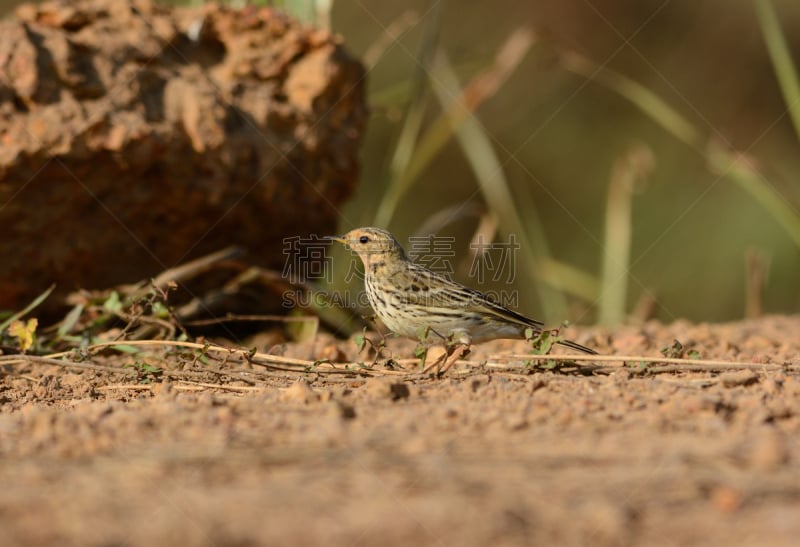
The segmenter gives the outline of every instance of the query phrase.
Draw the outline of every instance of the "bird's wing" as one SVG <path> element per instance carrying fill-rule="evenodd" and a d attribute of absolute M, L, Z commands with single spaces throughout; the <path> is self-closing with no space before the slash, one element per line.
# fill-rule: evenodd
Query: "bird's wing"
<path fill-rule="evenodd" d="M 505 307 L 491 300 L 484 294 L 415 264 L 411 264 L 409 269 L 396 272 L 391 280 L 400 290 L 396 295 L 402 304 L 422 306 L 436 309 L 440 312 L 455 314 L 459 310 L 487 315 L 498 321 L 532 328 L 538 333 L 544 328 L 544 324 Z M 558 344 L 589 354 L 597 354 L 594 350 L 568 340 L 560 340 Z"/>
<path fill-rule="evenodd" d="M 394 283 L 402 289 L 399 293 L 403 303 L 441 309 L 454 309 L 489 315 L 499 321 L 533 327 L 538 330 L 543 328 L 543 323 L 529 318 L 489 299 L 485 294 L 454 281 L 420 266 L 414 265 L 406 271 L 399 272 L 393 276 Z"/>

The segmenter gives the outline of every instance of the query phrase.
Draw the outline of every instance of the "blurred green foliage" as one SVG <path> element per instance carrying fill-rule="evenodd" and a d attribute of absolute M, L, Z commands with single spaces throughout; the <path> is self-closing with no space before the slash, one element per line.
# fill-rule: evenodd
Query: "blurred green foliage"
<path fill-rule="evenodd" d="M 745 257 L 752 248 L 764 252 L 769 266 L 763 306 L 766 312 L 795 312 L 800 306 L 800 235 L 790 228 L 800 215 L 800 149 L 753 2 L 716 0 L 703 3 L 569 0 L 536 2 L 502 0 L 490 4 L 476 1 L 446 3 L 438 25 L 437 47 L 446 53 L 463 86 L 489 64 L 512 32 L 522 27 L 535 31 L 537 42 L 502 86 L 474 112 L 504 170 L 495 183 L 505 179 L 527 230 L 541 230 L 556 264 L 576 267 L 600 282 L 605 241 L 606 203 L 614 165 L 634 147 L 645 146 L 653 158 L 652 170 L 634 185 L 630 207 L 630 245 L 625 310 L 631 310 L 644 292 L 655 293 L 660 319 L 727 320 L 744 316 L 746 289 Z M 334 4 L 332 24 L 355 54 L 363 55 L 412 10 L 418 15 L 380 55 L 368 75 L 374 110 L 363 153 L 364 170 L 359 194 L 343 212 L 343 228 L 374 223 L 375 211 L 392 180 L 387 174 L 406 113 L 413 99 L 410 83 L 419 69 L 423 36 L 434 2 L 411 2 L 400 6 L 375 0 Z M 401 201 L 388 227 L 403 241 L 436 212 L 460 202 L 488 204 L 475 168 L 457 141 L 450 139 Z M 795 61 L 800 60 L 800 4 L 775 0 L 775 12 Z M 547 283 L 522 260 L 516 260 L 522 311 L 535 315 L 544 308 L 534 284 Z M 457 219 L 438 233 L 457 237 L 459 255 L 466 256 L 477 221 L 470 217 Z M 572 319 L 594 321 L 601 300 L 569 297 Z M 421 134 L 434 123 L 444 107 L 428 96 Z M 577 58 L 584 62 L 585 73 L 570 65 Z M 434 82 L 442 80 L 435 65 L 430 71 Z M 450 90 L 454 101 L 460 90 Z"/>
<path fill-rule="evenodd" d="M 402 243 L 435 217 L 439 235 L 455 237 L 458 265 L 469 259 L 469 242 L 480 222 L 494 214 L 502 241 L 513 231 L 525 242 L 515 263 L 514 289 L 519 290 L 521 312 L 555 321 L 568 317 L 583 322 L 620 320 L 619 309 L 600 310 L 602 304 L 632 310 L 643 293 L 655 294 L 659 319 L 726 320 L 744 316 L 747 254 L 758 249 L 768 262 L 763 308 L 768 312 L 796 312 L 800 306 L 800 234 L 791 228 L 800 216 L 800 142 L 791 118 L 799 119 L 791 70 L 800 62 L 800 4 L 794 0 L 710 0 L 706 1 L 572 0 L 421 1 L 341 0 L 330 4 L 330 14 L 319 16 L 329 3 L 284 1 L 265 4 L 316 16 L 343 37 L 350 52 L 366 60 L 372 116 L 362 150 L 363 174 L 358 193 L 342 212 L 342 230 L 375 223 L 378 212 Z M 529 30 L 534 38 L 522 57 L 476 105 L 463 100 L 462 89 L 504 63 L 498 55 L 514 32 Z M 626 173 L 623 165 L 633 150 L 646 150 L 652 164 L 642 173 Z M 463 267 L 455 276 L 472 285 Z M 391 215 L 385 215 L 387 195 L 392 198 Z M 510 289 L 502 282 L 481 289 Z M 622 201 L 607 208 L 609 194 Z M 624 217 L 608 220 L 607 210 Z M 623 282 L 607 277 L 628 274 Z M 413 168 L 413 181 L 402 180 Z"/>

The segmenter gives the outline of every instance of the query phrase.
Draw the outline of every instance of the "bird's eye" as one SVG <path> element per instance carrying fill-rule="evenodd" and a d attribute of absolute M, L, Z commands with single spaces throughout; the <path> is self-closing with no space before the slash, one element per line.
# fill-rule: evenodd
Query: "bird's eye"
<path fill-rule="evenodd" d="M 365 235 L 359 238 L 359 242 L 362 244 L 365 244 L 369 242 L 369 237 Z"/>

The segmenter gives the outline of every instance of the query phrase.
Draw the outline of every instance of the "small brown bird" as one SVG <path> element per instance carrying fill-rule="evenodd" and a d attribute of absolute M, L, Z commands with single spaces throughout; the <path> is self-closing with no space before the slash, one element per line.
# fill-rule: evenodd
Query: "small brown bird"
<path fill-rule="evenodd" d="M 343 235 L 328 238 L 345 245 L 357 253 L 364 264 L 366 292 L 370 303 L 376 314 L 390 331 L 398 335 L 426 342 L 439 341 L 466 345 L 501 338 L 526 338 L 526 332 L 541 333 L 543 324 L 493 302 L 480 292 L 453 281 L 411 261 L 400 244 L 389 232 L 379 228 L 365 227 L 353 230 Z M 589 354 L 597 354 L 593 350 L 568 340 L 561 340 L 559 344 Z"/>

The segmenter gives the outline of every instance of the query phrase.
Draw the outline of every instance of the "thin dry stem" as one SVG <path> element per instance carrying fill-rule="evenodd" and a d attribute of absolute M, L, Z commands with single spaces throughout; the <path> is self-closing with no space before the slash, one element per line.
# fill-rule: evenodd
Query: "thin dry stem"
<path fill-rule="evenodd" d="M 657 365 L 664 364 L 683 365 L 675 369 L 679 371 L 699 370 L 707 371 L 741 369 L 754 370 L 783 370 L 786 365 L 772 364 L 746 363 L 724 360 L 692 359 L 626 355 L 537 355 L 515 354 L 498 354 L 489 356 L 487 366 L 491 368 L 498 364 L 492 360 L 506 360 L 517 359 L 529 361 L 584 361 L 614 363 L 621 363 L 621 367 L 628 363 L 640 363 Z"/>
<path fill-rule="evenodd" d="M 612 373 L 629 363 L 654 365 L 647 370 L 653 373 L 699 371 L 712 372 L 728 370 L 745 370 L 766 371 L 785 370 L 791 365 L 747 363 L 723 360 L 669 358 L 665 357 L 634 355 L 562 355 L 498 354 L 491 356 L 484 362 L 457 359 L 450 364 L 467 369 L 518 370 L 530 370 L 527 366 L 502 362 L 511 360 L 565 362 L 619 363 L 615 366 L 598 366 L 591 368 L 592 373 Z M 322 362 L 272 355 L 239 348 L 229 348 L 217 345 L 182 341 L 152 340 L 125 341 L 128 346 L 159 346 L 188 348 L 236 356 L 251 364 L 265 367 L 271 370 L 294 373 L 341 374 L 369 376 L 398 376 L 406 378 L 425 377 L 424 371 L 419 370 L 420 360 L 411 358 L 393 361 L 401 367 L 414 366 L 417 370 L 394 370 L 369 368 L 360 363 L 351 362 L 337 363 Z M 117 373 L 134 376 L 140 373 L 134 369 L 99 365 L 63 360 L 74 352 L 61 352 L 43 356 L 15 355 L 0 356 L 0 364 L 33 363 L 80 369 Z M 189 378 L 204 379 L 209 373 L 255 384 L 253 380 L 241 376 L 242 371 L 205 370 L 201 371 L 189 370 L 179 371 L 162 369 L 161 373 L 165 378 L 185 379 Z M 101 342 L 84 348 L 88 354 L 120 344 L 119 342 Z M 254 391 L 261 388 L 253 385 L 239 391 Z"/>

